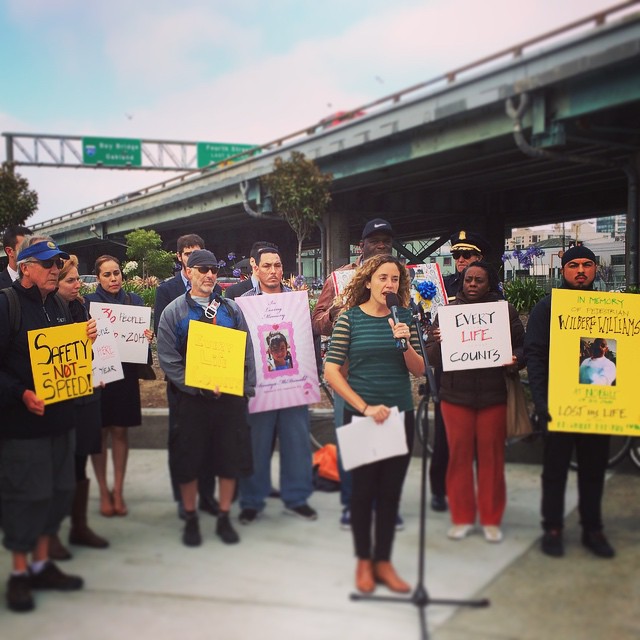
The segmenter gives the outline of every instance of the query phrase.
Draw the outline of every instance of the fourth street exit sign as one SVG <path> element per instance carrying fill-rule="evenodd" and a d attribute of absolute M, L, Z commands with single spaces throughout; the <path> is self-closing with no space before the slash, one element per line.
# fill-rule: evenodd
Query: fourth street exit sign
<path fill-rule="evenodd" d="M 142 166 L 141 140 L 121 138 L 86 137 L 82 138 L 83 164 L 109 166 Z"/>
<path fill-rule="evenodd" d="M 199 142 L 197 145 L 197 164 L 198 168 L 202 168 L 214 163 L 218 163 L 223 161 L 229 157 L 255 147 L 255 145 L 219 143 Z"/>

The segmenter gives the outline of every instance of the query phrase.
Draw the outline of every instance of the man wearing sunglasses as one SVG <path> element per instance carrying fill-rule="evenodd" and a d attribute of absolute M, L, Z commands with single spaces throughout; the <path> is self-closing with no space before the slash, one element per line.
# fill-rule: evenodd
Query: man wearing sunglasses
<path fill-rule="evenodd" d="M 455 265 L 455 272 L 443 278 L 448 300 L 452 303 L 462 286 L 462 274 L 468 265 L 481 260 L 486 257 L 490 249 L 489 243 L 479 234 L 471 231 L 461 230 L 450 237 L 451 252 Z M 446 477 L 449 455 L 448 445 L 439 403 L 435 407 L 434 430 L 434 449 L 431 459 L 429 471 L 431 492 L 432 493 L 431 508 L 435 511 L 442 512 L 447 511 L 448 507 L 446 499 Z M 441 370 L 436 368 L 436 382 L 439 386 Z"/>
<path fill-rule="evenodd" d="M 8 607 L 14 611 L 24 612 L 35 608 L 31 590 L 50 589 L 65 591 L 82 589 L 83 578 L 65 574 L 49 559 L 49 538 L 57 534 L 61 522 L 70 512 L 75 486 L 74 457 L 74 406 L 71 400 L 46 405 L 35 393 L 26 332 L 73 323 L 70 313 L 55 299 L 60 269 L 69 255 L 59 249 L 50 237 L 26 236 L 17 255 L 18 279 L 11 287 L 20 311 L 20 326 L 17 334 L 11 322 L 9 296 L 0 294 L 0 409 L 2 413 L 0 459 L 0 496 L 3 507 L 4 546 L 12 553 L 12 570 L 6 594 Z M 97 332 L 94 322 L 87 324 L 87 337 L 94 341 Z"/>
<path fill-rule="evenodd" d="M 229 514 L 237 479 L 252 472 L 250 437 L 247 419 L 247 397 L 255 394 L 256 375 L 252 344 L 244 316 L 235 302 L 223 299 L 215 290 L 219 263 L 214 254 L 206 250 L 196 250 L 190 256 L 187 263 L 187 273 L 192 289 L 166 306 L 159 323 L 157 341 L 159 362 L 178 398 L 175 428 L 170 441 L 175 477 L 178 482 L 185 511 L 185 525 L 181 541 L 187 546 L 200 546 L 201 537 L 196 507 L 198 479 L 204 467 L 211 466 L 211 471 L 219 478 L 219 510 L 216 533 L 225 544 L 239 543 L 239 537 L 230 522 Z M 186 350 L 190 321 L 204 322 L 242 331 L 247 334 L 244 358 L 244 397 L 189 386 L 185 384 Z"/>
<path fill-rule="evenodd" d="M 160 284 L 157 289 L 154 310 L 154 331 L 157 336 L 159 323 L 163 311 L 172 300 L 182 296 L 192 287 L 187 272 L 187 263 L 189 258 L 194 251 L 205 249 L 205 242 L 198 234 L 186 234 L 178 238 L 177 245 L 176 258 L 181 270 L 173 277 Z M 206 466 L 198 479 L 199 509 L 214 516 L 218 515 L 219 505 L 214 496 L 215 490 L 215 478 Z M 178 505 L 178 517 L 184 519 L 185 515 L 178 484 L 174 477 L 171 447 L 168 446 L 168 460 L 170 476 L 174 499 Z M 177 397 L 170 382 L 167 380 L 167 398 L 169 413 L 169 426 L 168 435 L 170 440 L 174 429 L 175 423 Z M 223 292 L 217 283 L 214 288 L 214 292 L 219 294 Z"/>

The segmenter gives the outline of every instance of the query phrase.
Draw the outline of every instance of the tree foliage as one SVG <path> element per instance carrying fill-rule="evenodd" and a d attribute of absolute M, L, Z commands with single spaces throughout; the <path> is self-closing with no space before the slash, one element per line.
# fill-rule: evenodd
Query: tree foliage
<path fill-rule="evenodd" d="M 262 178 L 261 183 L 271 194 L 276 212 L 285 219 L 296 235 L 298 240 L 297 262 L 299 274 L 302 270 L 301 259 L 302 243 L 311 233 L 327 209 L 331 199 L 329 187 L 333 178 L 332 174 L 323 174 L 313 160 L 307 159 L 304 154 L 294 151 L 289 160 L 276 159 L 272 173 Z"/>
<path fill-rule="evenodd" d="M 155 276 L 159 278 L 164 278 L 173 274 L 173 266 L 175 262 L 174 254 L 161 249 L 162 240 L 159 234 L 152 230 L 146 230 L 138 229 L 125 235 L 127 247 L 126 253 L 127 259 L 137 261 L 140 266 L 138 275 L 144 278 L 151 276 Z"/>
<path fill-rule="evenodd" d="M 28 180 L 13 171 L 13 165 L 5 162 L 0 168 L 0 230 L 12 225 L 24 225 L 26 221 L 38 208 L 38 194 L 29 188 Z"/>

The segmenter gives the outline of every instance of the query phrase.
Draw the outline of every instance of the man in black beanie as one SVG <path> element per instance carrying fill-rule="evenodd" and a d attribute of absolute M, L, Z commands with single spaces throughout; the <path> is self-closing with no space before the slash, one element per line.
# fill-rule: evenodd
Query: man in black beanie
<path fill-rule="evenodd" d="M 564 500 L 569 464 L 574 447 L 576 451 L 578 466 L 578 482 L 580 523 L 582 527 L 582 544 L 598 557 L 611 558 L 616 554 L 603 533 L 602 512 L 601 507 L 609 448 L 609 436 L 597 434 L 547 431 L 547 423 L 555 417 L 549 415 L 548 404 L 549 357 L 551 310 L 551 295 L 547 295 L 530 312 L 525 340 L 525 351 L 531 392 L 535 406 L 537 423 L 545 435 L 542 480 L 542 525 L 544 532 L 541 543 L 542 552 L 553 557 L 564 556 L 563 530 L 564 514 Z M 565 252 L 561 258 L 563 281 L 562 288 L 577 290 L 592 290 L 597 268 L 597 259 L 593 252 L 585 246 L 574 246 Z"/>

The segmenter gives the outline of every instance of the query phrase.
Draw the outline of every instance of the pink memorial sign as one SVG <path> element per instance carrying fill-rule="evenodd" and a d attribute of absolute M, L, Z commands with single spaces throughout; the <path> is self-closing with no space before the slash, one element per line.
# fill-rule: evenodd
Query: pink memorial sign
<path fill-rule="evenodd" d="M 246 319 L 252 339 L 257 374 L 256 397 L 249 399 L 249 413 L 255 413 L 294 406 L 313 404 L 320 401 L 320 394 L 307 291 L 278 293 L 255 296 L 244 296 L 235 299 Z"/>

